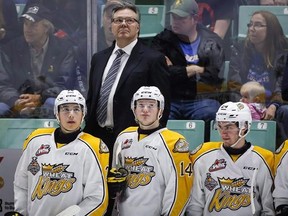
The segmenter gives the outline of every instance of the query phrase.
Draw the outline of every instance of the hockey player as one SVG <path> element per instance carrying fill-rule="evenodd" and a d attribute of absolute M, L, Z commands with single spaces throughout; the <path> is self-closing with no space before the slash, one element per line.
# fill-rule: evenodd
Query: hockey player
<path fill-rule="evenodd" d="M 68 215 L 104 215 L 108 204 L 107 182 L 106 182 L 109 157 L 109 152 L 107 146 L 99 139 L 81 131 L 81 124 L 86 113 L 86 109 L 85 98 L 76 90 L 63 90 L 57 97 L 55 103 L 54 112 L 60 127 L 56 129 L 54 128 L 44 128 L 38 129 L 33 132 L 26 138 L 23 148 L 23 153 L 18 164 L 15 175 L 14 187 L 15 201 L 15 211 L 19 212 L 24 215 L 39 215 L 43 216 L 60 215 L 65 212 Z"/>
<path fill-rule="evenodd" d="M 112 167 L 117 168 L 125 168 L 128 172 L 125 190 L 121 194 L 117 199 L 120 215 L 154 216 L 165 215 L 183 215 L 187 206 L 192 185 L 192 169 L 188 151 L 189 145 L 183 136 L 160 125 L 159 121 L 162 116 L 164 108 L 164 98 L 159 89 L 153 86 L 143 86 L 135 93 L 131 102 L 131 108 L 139 127 L 130 127 L 120 133 L 115 143 L 113 151 L 113 160 Z"/>
<path fill-rule="evenodd" d="M 253 145 L 245 140 L 245 136 L 249 133 L 252 121 L 251 112 L 247 105 L 241 102 L 228 102 L 221 105 L 216 115 L 216 120 L 217 128 L 222 138 L 222 142 L 207 142 L 195 149 L 191 154 L 191 160 L 193 164 L 194 177 L 193 188 L 191 195 L 191 200 L 187 210 L 187 216 L 218 216 L 237 215 L 254 216 L 267 215 L 271 216 L 275 215 L 273 204 L 272 192 L 273 178 L 273 153 L 260 147 Z"/>
<path fill-rule="evenodd" d="M 277 150 L 275 154 L 275 167 L 276 173 L 274 185 L 275 185 L 275 190 L 274 188 L 273 194 L 276 211 L 276 216 L 287 216 L 288 214 L 288 175 L 287 171 L 288 161 L 288 140 L 286 140 Z"/>

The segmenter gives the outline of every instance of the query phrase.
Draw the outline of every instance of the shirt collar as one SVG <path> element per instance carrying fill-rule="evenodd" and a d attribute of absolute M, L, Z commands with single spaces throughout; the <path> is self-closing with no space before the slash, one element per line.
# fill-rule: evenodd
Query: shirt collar
<path fill-rule="evenodd" d="M 113 52 L 114 53 L 117 51 L 115 50 L 121 49 L 127 54 L 130 56 L 130 55 L 132 51 L 132 50 L 138 41 L 138 39 L 135 40 L 126 46 L 122 48 L 120 48 L 117 44 L 116 42 L 115 45 Z"/>

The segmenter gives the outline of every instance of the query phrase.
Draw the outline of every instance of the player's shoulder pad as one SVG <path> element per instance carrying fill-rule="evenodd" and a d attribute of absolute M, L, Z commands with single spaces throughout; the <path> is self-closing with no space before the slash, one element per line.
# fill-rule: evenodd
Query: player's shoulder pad
<path fill-rule="evenodd" d="M 274 153 L 269 150 L 266 149 L 258 146 L 253 146 L 253 150 L 251 151 L 253 151 L 259 155 L 264 161 L 265 165 L 266 163 L 268 167 L 269 168 L 272 174 L 273 176 L 275 171 L 274 164 L 275 160 L 274 162 L 275 156 L 274 158 Z"/>
<path fill-rule="evenodd" d="M 273 152 L 270 152 L 272 151 L 266 149 L 259 146 L 254 146 L 253 149 L 253 151 L 257 152 L 257 153 L 263 157 L 266 161 L 268 161 L 272 158 L 273 160 L 274 156 Z"/>
<path fill-rule="evenodd" d="M 188 153 L 189 151 L 189 144 L 186 140 L 184 136 L 177 132 L 167 129 L 163 129 L 160 133 L 166 144 L 170 150 L 174 153 Z"/>
<path fill-rule="evenodd" d="M 30 141 L 36 137 L 46 135 L 52 134 L 55 130 L 57 128 L 41 128 L 37 129 L 31 132 L 26 138 L 23 145 L 23 150 L 26 149 L 27 146 Z"/>
<path fill-rule="evenodd" d="M 197 159 L 201 157 L 202 155 L 206 155 L 205 154 L 215 150 L 219 150 L 220 149 L 223 142 L 207 142 L 202 144 L 201 144 L 193 150 L 190 153 L 190 160 L 193 162 Z"/>
<path fill-rule="evenodd" d="M 276 170 L 277 168 L 281 163 L 282 159 L 286 154 L 287 156 L 288 150 L 288 140 L 287 140 L 285 141 L 281 144 L 281 145 L 275 152 L 275 166 Z"/>
<path fill-rule="evenodd" d="M 185 139 L 185 137 L 181 134 L 175 131 L 167 129 L 164 129 L 160 132 L 164 139 L 167 140 L 171 141 L 173 140 L 177 141 L 179 139 Z"/>
<path fill-rule="evenodd" d="M 81 140 L 91 147 L 97 152 L 104 153 L 109 153 L 109 150 L 105 143 L 99 138 L 92 135 L 88 133 L 82 132 L 82 133 L 79 138 Z"/>
<path fill-rule="evenodd" d="M 120 132 L 118 136 L 119 136 L 124 133 L 128 133 L 137 131 L 138 130 L 138 126 L 132 126 L 134 127 L 129 127 Z"/>
<path fill-rule="evenodd" d="M 288 140 L 284 141 L 280 146 L 281 147 L 277 147 L 279 148 L 275 151 L 275 155 L 281 155 L 281 156 L 287 152 L 288 150 Z"/>

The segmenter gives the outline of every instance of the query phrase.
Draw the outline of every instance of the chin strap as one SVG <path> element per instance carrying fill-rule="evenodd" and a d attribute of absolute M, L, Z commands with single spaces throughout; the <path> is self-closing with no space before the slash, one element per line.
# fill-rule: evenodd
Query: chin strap
<path fill-rule="evenodd" d="M 239 139 L 232 145 L 229 147 L 233 148 L 238 144 L 240 140 L 246 137 L 250 130 L 251 129 L 247 129 L 246 133 L 243 135 L 241 135 L 241 131 L 245 129 L 246 128 L 243 128 L 239 130 L 239 134 L 237 135 L 239 135 Z"/>

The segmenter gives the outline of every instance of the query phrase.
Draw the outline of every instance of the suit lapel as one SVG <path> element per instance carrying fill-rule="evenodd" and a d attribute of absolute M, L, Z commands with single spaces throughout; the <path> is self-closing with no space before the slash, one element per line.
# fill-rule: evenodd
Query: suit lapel
<path fill-rule="evenodd" d="M 132 73 L 133 73 L 134 68 L 136 68 L 141 61 L 143 53 L 142 45 L 141 44 L 138 39 L 138 41 L 132 50 L 131 55 L 130 55 L 128 60 L 123 70 L 118 84 L 116 92 L 123 84 L 124 84 L 126 80 L 130 75 Z"/>
<path fill-rule="evenodd" d="M 109 58 L 114 48 L 115 47 L 110 47 L 110 48 L 105 50 L 100 53 L 100 57 L 98 58 L 98 62 L 95 63 L 96 66 L 94 66 L 92 73 L 94 73 L 93 80 L 93 84 L 94 86 L 93 91 L 95 91 L 95 96 L 96 94 L 97 98 L 94 98 L 95 106 L 95 108 L 98 100 L 98 99 L 102 82 L 102 79 L 105 68 Z"/>

